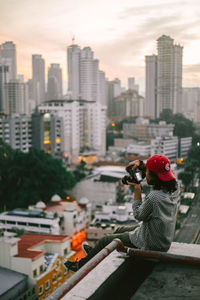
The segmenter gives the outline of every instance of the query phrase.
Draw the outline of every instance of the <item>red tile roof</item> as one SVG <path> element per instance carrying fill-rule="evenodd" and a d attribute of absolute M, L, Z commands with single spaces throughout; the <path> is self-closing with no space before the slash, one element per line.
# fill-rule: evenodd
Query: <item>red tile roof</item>
<path fill-rule="evenodd" d="M 20 240 L 18 243 L 18 253 L 17 257 L 29 258 L 33 260 L 35 260 L 46 253 L 46 251 L 44 250 L 34 250 L 34 248 L 46 242 L 50 242 L 59 243 L 66 241 L 69 237 L 65 235 L 53 235 L 41 234 L 27 233 L 21 236 L 20 235 Z"/>

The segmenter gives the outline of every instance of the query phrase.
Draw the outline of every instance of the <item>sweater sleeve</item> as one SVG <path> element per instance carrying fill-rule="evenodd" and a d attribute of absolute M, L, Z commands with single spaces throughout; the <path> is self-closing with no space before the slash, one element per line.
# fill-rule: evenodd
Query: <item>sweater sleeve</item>
<path fill-rule="evenodd" d="M 134 216 L 138 221 L 145 221 L 150 220 L 153 209 L 153 205 L 151 197 L 147 196 L 146 197 L 145 199 L 142 203 L 142 200 L 135 200 L 132 205 Z"/>

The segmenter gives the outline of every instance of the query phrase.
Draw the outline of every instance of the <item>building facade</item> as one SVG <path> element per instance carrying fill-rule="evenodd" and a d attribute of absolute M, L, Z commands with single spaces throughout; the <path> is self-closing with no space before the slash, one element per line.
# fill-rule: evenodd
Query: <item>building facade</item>
<path fill-rule="evenodd" d="M 20 81 L 20 80 L 17 80 L 13 81 L 8 81 L 10 82 L 4 84 L 4 111 L 7 114 L 24 114 L 28 112 L 28 85 L 25 83 Z"/>
<path fill-rule="evenodd" d="M 14 149 L 19 150 L 23 152 L 28 152 L 31 147 L 32 147 L 32 125 L 31 116 L 29 115 L 21 115 L 14 114 L 10 115 L 4 115 L 0 116 L 0 137 L 4 142 L 8 144 Z"/>
<path fill-rule="evenodd" d="M 62 99 L 63 94 L 62 79 L 62 69 L 61 69 L 59 64 L 51 64 L 48 70 L 48 76 L 47 95 L 47 99 L 50 100 Z"/>
<path fill-rule="evenodd" d="M 69 162 L 78 163 L 78 155 L 83 151 L 85 147 L 90 148 L 95 150 L 98 155 L 104 155 L 105 153 L 106 114 L 106 107 L 94 101 L 78 100 L 57 100 L 53 101 L 49 101 L 44 104 L 39 106 L 39 111 L 43 113 L 50 113 L 63 118 L 64 134 L 64 155 L 69 158 Z"/>
<path fill-rule="evenodd" d="M 105 73 L 99 70 L 99 61 L 96 59 L 94 59 L 94 54 L 90 47 L 86 47 L 82 49 L 77 45 L 73 44 L 67 48 L 67 58 L 68 66 L 67 70 L 68 76 L 68 91 L 71 95 L 71 99 L 82 99 L 91 101 L 92 100 L 96 101 L 102 104 L 105 104 Z"/>
<path fill-rule="evenodd" d="M 165 109 L 171 109 L 173 113 L 182 113 L 182 55 L 183 47 L 174 44 L 174 40 L 168 36 L 163 35 L 157 39 L 157 45 L 158 55 L 146 56 L 146 97 L 145 95 L 146 103 L 146 114 L 154 119 L 159 117 L 160 113 Z"/>
<path fill-rule="evenodd" d="M 32 79 L 33 97 L 36 104 L 37 105 L 45 101 L 45 62 L 41 55 L 37 54 L 33 55 L 32 56 Z"/>

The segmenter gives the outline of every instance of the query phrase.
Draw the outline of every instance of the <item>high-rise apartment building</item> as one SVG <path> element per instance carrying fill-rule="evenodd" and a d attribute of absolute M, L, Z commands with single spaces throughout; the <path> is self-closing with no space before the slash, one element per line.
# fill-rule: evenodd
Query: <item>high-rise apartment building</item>
<path fill-rule="evenodd" d="M 129 77 L 128 80 L 128 89 L 135 90 L 138 92 L 139 92 L 139 87 L 136 83 L 135 85 L 135 78 L 133 77 Z"/>
<path fill-rule="evenodd" d="M 94 59 L 94 54 L 90 47 L 86 47 L 82 49 L 77 45 L 72 45 L 67 48 L 68 74 L 68 91 L 71 95 L 71 98 L 75 100 L 80 99 L 87 100 L 91 101 L 92 100 L 99 102 L 103 104 L 105 103 L 105 77 L 104 73 L 99 70 L 99 61 L 96 59 Z"/>
<path fill-rule="evenodd" d="M 7 66 L 8 66 L 9 78 L 11 80 L 15 80 L 17 76 L 17 72 L 16 55 L 16 46 L 11 40 L 0 45 L 0 64 Z"/>
<path fill-rule="evenodd" d="M 58 158 L 62 158 L 63 154 L 63 141 L 64 143 L 63 132 L 64 128 L 63 127 L 63 119 L 59 116 L 47 113 L 39 113 L 35 112 L 37 113 L 32 114 L 32 147 L 39 150 L 43 150 L 47 153 L 51 154 L 53 157 Z"/>
<path fill-rule="evenodd" d="M 38 105 L 45 101 L 45 62 L 41 55 L 32 55 L 32 72 L 33 94 L 34 100 L 37 106 Z"/>
<path fill-rule="evenodd" d="M 48 100 L 51 100 L 62 99 L 63 94 L 62 81 L 62 69 L 61 69 L 59 64 L 51 64 L 49 69 L 48 70 L 48 79 L 47 92 L 47 96 Z"/>
<path fill-rule="evenodd" d="M 0 139 L 1 139 L 6 143 L 10 145 L 13 149 L 19 150 L 23 152 L 28 152 L 32 145 L 32 127 L 31 116 L 29 115 L 21 115 L 13 114 L 8 116 L 4 115 L 0 116 Z"/>
<path fill-rule="evenodd" d="M 122 91 L 121 82 L 118 78 L 113 79 L 115 80 L 109 81 L 107 79 L 106 84 L 106 101 L 108 109 L 107 112 L 108 117 L 116 116 L 115 115 L 114 100 L 114 98 L 119 96 L 120 95 Z"/>
<path fill-rule="evenodd" d="M 105 153 L 106 114 L 106 107 L 94 101 L 80 100 L 53 100 L 40 105 L 38 109 L 43 113 L 51 113 L 55 115 L 63 118 L 63 124 L 64 130 L 63 135 L 63 156 L 68 157 L 70 162 L 77 163 L 79 154 L 85 147 L 95 150 L 98 155 L 104 155 Z"/>
<path fill-rule="evenodd" d="M 74 99 L 79 99 L 80 97 L 80 54 L 81 50 L 79 46 L 73 44 L 67 48 L 67 58 L 68 66 L 67 70 L 68 78 L 68 90 L 71 94 L 71 98 Z"/>
<path fill-rule="evenodd" d="M 157 45 L 158 55 L 146 56 L 146 115 L 150 116 L 153 118 L 158 118 L 161 112 L 165 109 L 171 109 L 173 113 L 181 112 L 182 104 L 181 106 L 182 96 L 182 53 L 183 47 L 179 45 L 175 45 L 173 39 L 168 36 L 163 35 L 157 39 Z"/>
<path fill-rule="evenodd" d="M 14 113 L 19 114 L 23 114 L 28 113 L 28 86 L 25 82 L 20 82 L 20 80 L 13 80 L 6 83 L 4 85 L 4 112 L 7 114 L 12 114 Z"/>
<path fill-rule="evenodd" d="M 16 47 L 14 43 L 12 42 L 6 42 L 0 45 L 0 112 L 6 113 L 5 112 L 6 101 L 5 96 L 5 84 L 9 82 L 11 80 L 16 80 L 17 73 L 16 60 Z"/>
<path fill-rule="evenodd" d="M 2 66 L 0 62 L 0 112 L 5 112 L 5 84 L 9 82 L 9 71 L 8 73 L 9 67 L 7 66 L 3 65 Z"/>

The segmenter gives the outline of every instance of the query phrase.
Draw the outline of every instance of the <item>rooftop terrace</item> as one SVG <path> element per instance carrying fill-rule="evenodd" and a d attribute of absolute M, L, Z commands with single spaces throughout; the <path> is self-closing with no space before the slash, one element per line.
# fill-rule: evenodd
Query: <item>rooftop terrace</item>
<path fill-rule="evenodd" d="M 105 257 L 104 259 L 100 258 L 100 263 L 97 265 L 97 256 L 76 273 L 65 283 L 52 294 L 48 299 L 77 300 L 90 299 L 88 300 L 117 299 L 130 300 L 149 299 L 190 299 L 195 300 L 199 299 L 200 293 L 199 279 L 200 277 L 200 245 L 181 243 L 173 243 L 167 253 L 151 251 L 145 251 L 139 250 L 133 251 L 129 257 L 125 254 L 115 250 Z M 106 247 L 102 251 L 106 252 Z"/>

